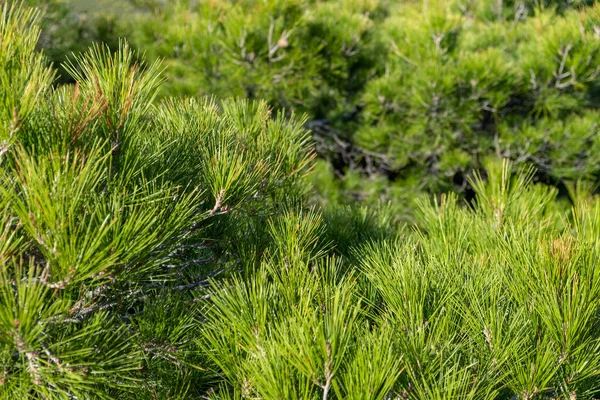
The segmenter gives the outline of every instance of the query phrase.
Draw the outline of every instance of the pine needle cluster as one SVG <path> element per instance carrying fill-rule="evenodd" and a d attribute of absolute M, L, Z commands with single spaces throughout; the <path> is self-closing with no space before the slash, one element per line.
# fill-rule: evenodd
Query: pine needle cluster
<path fill-rule="evenodd" d="M 21 6 L 4 4 L 0 24 L 0 119 L 0 273 L 0 397 L 14 399 L 37 398 L 123 398 L 180 397 L 193 385 L 201 388 L 204 378 L 201 360 L 190 355 L 200 327 L 200 314 L 209 278 L 228 273 L 263 250 L 262 220 L 279 214 L 304 192 L 299 182 L 311 159 L 309 136 L 300 119 L 284 120 L 281 113 L 274 115 L 264 102 L 175 99 L 153 102 L 162 81 L 160 64 L 136 63 L 137 57 L 124 41 L 114 54 L 105 46 L 96 45 L 64 66 L 76 83 L 70 86 L 53 87 L 55 74 L 35 48 L 39 33 L 39 13 Z M 235 243 L 242 239 L 255 247 Z"/>
<path fill-rule="evenodd" d="M 402 230 L 379 240 L 352 243 L 349 256 L 316 255 L 308 240 L 333 227 L 309 214 L 303 218 L 312 225 L 296 225 L 295 231 L 277 229 L 273 232 L 286 244 L 285 252 L 279 248 L 268 254 L 255 276 L 243 281 L 237 278 L 215 287 L 200 344 L 225 382 L 211 398 L 397 399 L 592 399 L 600 396 L 600 343 L 598 338 L 600 303 L 600 282 L 597 271 L 600 201 L 591 195 L 585 185 L 571 188 L 575 204 L 568 214 L 556 202 L 557 190 L 533 183 L 531 168 L 512 175 L 510 162 L 499 165 L 489 165 L 487 181 L 476 175 L 472 182 L 477 192 L 475 204 L 462 207 L 454 194 L 418 204 L 420 228 Z M 302 242 L 307 242 L 302 253 L 296 251 Z"/>
<path fill-rule="evenodd" d="M 72 57 L 63 67 L 75 84 L 55 86 L 56 73 L 36 49 L 41 14 L 20 5 L 3 3 L 0 34 L 0 399 L 336 399 L 491 400 L 594 399 L 600 397 L 600 199 L 587 179 L 566 185 L 567 197 L 559 197 L 557 187 L 536 183 L 534 167 L 482 159 L 483 168 L 469 177 L 474 198 L 468 203 L 455 194 L 415 199 L 415 226 L 398 224 L 396 211 L 387 207 L 363 205 L 307 208 L 310 189 L 305 178 L 315 156 L 306 118 L 271 109 L 266 101 L 212 98 L 161 98 L 163 65 L 146 61 L 123 40 L 114 51 L 100 44 Z M 596 5 L 581 14 L 566 1 L 554 10 L 522 21 L 520 15 L 535 10 L 527 1 L 522 8 L 495 9 L 497 2 L 472 2 L 459 9 L 478 18 L 496 18 L 499 30 L 513 18 L 529 30 L 548 17 L 557 30 L 569 18 L 582 17 L 585 29 L 568 33 L 581 40 L 566 61 L 581 80 L 567 89 L 555 86 L 563 126 L 585 127 L 588 110 L 575 117 L 565 96 L 582 102 L 594 93 L 595 78 L 588 68 L 596 55 L 590 29 Z M 348 2 L 344 13 L 372 10 L 374 18 L 386 18 L 379 2 Z M 547 85 L 567 83 L 541 64 L 534 74 Z M 422 60 L 459 66 L 465 51 Z M 421 38 L 416 25 L 387 30 L 399 38 Z M 535 128 L 552 115 L 545 112 L 517 116 Z M 458 22 L 444 14 L 430 23 L 448 30 Z M 411 57 L 432 52 L 431 43 L 415 43 Z M 416 8 L 408 1 L 393 18 L 407 18 Z M 384 77 L 401 76 L 402 56 Z M 334 19 L 337 10 L 326 1 L 320 10 Z M 452 46 L 454 32 L 440 39 L 439 46 Z M 473 104 L 507 98 L 481 95 Z M 556 36 L 549 34 L 543 42 L 552 48 Z M 415 84 L 419 73 L 402 78 Z M 483 51 L 464 57 L 490 57 Z"/>

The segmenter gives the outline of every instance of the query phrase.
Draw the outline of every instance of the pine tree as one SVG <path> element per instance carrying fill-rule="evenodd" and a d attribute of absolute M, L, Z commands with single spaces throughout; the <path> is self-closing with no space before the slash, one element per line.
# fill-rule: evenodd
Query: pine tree
<path fill-rule="evenodd" d="M 234 95 L 267 100 L 272 107 L 305 112 L 322 161 L 314 178 L 321 204 L 390 201 L 397 204 L 396 213 L 406 219 L 414 219 L 415 193 L 442 193 L 450 190 L 469 197 L 473 193 L 467 177 L 474 171 L 482 169 L 486 158 L 510 158 L 516 165 L 535 164 L 537 178 L 558 187 L 584 176 L 594 181 L 599 173 L 597 116 L 600 7 L 591 0 L 429 0 L 409 1 L 359 0 L 331 0 L 239 1 L 221 0 L 194 4 L 142 1 L 154 12 L 137 14 L 119 25 L 137 47 L 148 52 L 150 58 L 163 57 L 169 67 L 164 93 Z"/>
<path fill-rule="evenodd" d="M 300 119 L 284 120 L 282 112 L 273 116 L 265 103 L 240 100 L 176 99 L 153 102 L 162 81 L 162 66 L 140 62 L 124 41 L 114 54 L 99 44 L 65 65 L 76 83 L 71 86 L 53 87 L 55 72 L 46 66 L 44 56 L 34 50 L 39 33 L 39 13 L 21 6 L 4 4 L 0 24 L 0 117 L 2 121 L 0 171 L 0 375 L 0 396 L 4 398 L 177 398 L 202 387 L 209 378 L 190 344 L 198 333 L 201 307 L 209 279 L 252 263 L 253 255 L 261 253 L 261 220 L 277 214 L 304 196 L 300 180 L 311 158 L 309 137 Z"/>
<path fill-rule="evenodd" d="M 123 40 L 115 50 L 98 44 L 63 65 L 75 84 L 56 86 L 56 73 L 36 49 L 41 14 L 23 6 L 3 4 L 0 29 L 0 399 L 183 399 L 188 398 L 251 399 L 592 399 L 600 397 L 600 199 L 581 168 L 593 170 L 593 154 L 577 166 L 564 151 L 565 162 L 552 164 L 552 170 L 578 180 L 565 186 L 568 195 L 561 197 L 557 188 L 536 182 L 534 167 L 481 157 L 482 170 L 468 177 L 475 198 L 465 204 L 455 193 L 416 199 L 415 226 L 398 225 L 396 210 L 381 206 L 306 208 L 310 193 L 305 177 L 313 158 L 306 117 L 298 118 L 282 110 L 273 113 L 267 102 L 238 99 L 158 98 L 164 74 L 160 63 L 147 62 Z M 533 68 L 537 85 L 525 102 L 535 113 L 507 112 L 506 129 L 543 129 L 576 135 L 591 128 L 592 110 L 575 113 L 570 107 L 594 96 L 595 78 L 590 66 L 596 54 L 592 31 L 596 7 L 575 12 L 561 1 L 558 8 L 518 22 L 524 28 L 515 64 Z M 424 14 L 443 34 L 437 48 L 423 38 L 420 26 L 392 24 L 418 14 L 412 1 L 395 10 L 385 35 L 416 43 L 408 60 L 446 49 L 438 58 L 422 58 L 424 64 L 467 76 L 489 61 L 492 72 L 505 75 L 504 86 L 516 79 L 501 63 L 491 63 L 499 50 L 452 53 L 452 46 L 479 49 L 490 35 L 460 36 L 463 13 L 496 21 L 487 27 L 505 34 L 512 11 L 492 9 L 498 2 L 483 2 Z M 575 43 L 563 62 L 571 77 L 553 74 L 552 64 L 534 63 L 526 51 L 556 50 L 563 28 Z M 485 96 L 450 97 L 445 111 L 479 113 L 485 101 L 509 102 L 492 83 Z M 410 62 L 400 56 L 387 74 L 367 83 L 383 90 L 385 79 L 401 78 L 418 93 L 420 74 L 403 76 L 399 66 Z M 426 134 L 465 121 L 429 119 Z M 385 115 L 397 123 L 418 115 L 401 107 Z M 538 23 L 550 30 L 544 41 L 529 40 Z M 583 30 L 572 29 L 578 17 L 583 18 Z M 412 97 L 403 107 L 420 107 Z M 552 111 L 565 118 L 554 125 Z M 556 96 L 542 97 L 547 89 Z"/>
<path fill-rule="evenodd" d="M 222 380 L 221 388 L 210 398 L 392 399 L 594 399 L 600 396 L 600 346 L 599 337 L 600 284 L 597 267 L 598 254 L 600 199 L 589 194 L 589 185 L 572 186 L 571 190 L 575 205 L 569 214 L 556 200 L 556 189 L 532 183 L 534 171 L 530 168 L 514 175 L 510 163 L 488 165 L 488 180 L 475 176 L 472 182 L 478 195 L 472 207 L 461 206 L 455 193 L 418 204 L 420 226 L 413 230 L 399 230 L 398 236 L 351 244 L 352 258 L 331 257 L 311 245 L 329 229 L 337 229 L 311 213 L 304 215 L 302 224 L 285 218 L 270 228 L 280 244 L 268 253 L 256 275 L 246 279 L 234 278 L 214 286 L 200 343 Z"/>

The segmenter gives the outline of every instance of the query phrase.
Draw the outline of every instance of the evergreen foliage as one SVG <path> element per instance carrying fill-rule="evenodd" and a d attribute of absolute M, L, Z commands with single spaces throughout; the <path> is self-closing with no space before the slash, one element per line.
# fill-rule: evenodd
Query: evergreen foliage
<path fill-rule="evenodd" d="M 399 232 L 400 237 L 354 246 L 355 261 L 348 264 L 324 255 L 317 258 L 309 245 L 301 255 L 294 249 L 318 235 L 318 227 L 324 224 L 308 214 L 305 218 L 315 226 L 298 227 L 304 234 L 277 229 L 274 234 L 285 240 L 288 251 L 269 253 L 256 275 L 247 280 L 233 279 L 226 285 L 214 287 L 201 344 L 226 384 L 213 398 L 333 398 L 486 399 L 551 399 L 596 398 L 600 393 L 600 349 L 598 340 L 600 292 L 596 262 L 600 203 L 585 190 L 579 190 L 572 213 L 566 213 L 556 201 L 556 189 L 531 184 L 531 168 L 511 177 L 510 164 L 490 165 L 488 182 L 476 176 L 473 181 L 478 201 L 471 207 L 460 207 L 455 195 L 444 196 L 440 201 L 424 202 L 419 205 L 420 229 Z"/>
<path fill-rule="evenodd" d="M 529 2 L 390 2 L 345 0 L 331 1 L 202 2 L 186 24 L 170 23 L 165 33 L 214 28 L 215 41 L 196 60 L 216 73 L 202 82 L 219 97 L 167 97 L 162 63 L 147 60 L 122 40 L 113 48 L 99 44 L 71 57 L 62 67 L 74 84 L 57 86 L 57 73 L 37 49 L 41 14 L 20 4 L 2 4 L 0 38 L 0 399 L 416 399 L 600 399 L 600 198 L 595 193 L 595 110 L 598 6 L 582 1 L 549 2 L 556 8 L 543 10 Z M 349 130 L 337 139 L 362 143 L 362 166 L 396 175 L 397 183 L 388 187 L 384 177 L 371 177 L 369 185 L 353 170 L 342 183 L 330 179 L 338 166 L 312 160 L 314 145 L 306 126 Z M 433 192 L 454 189 L 446 179 L 461 170 L 474 194 L 468 202 L 453 192 L 438 196 L 406 195 L 414 181 Z M 391 196 L 415 204 L 414 224 L 400 224 L 402 207 L 380 204 Z M 307 206 L 314 198 L 306 176 L 312 166 L 317 169 L 318 201 L 332 206 L 319 209 Z M 182 6 L 137 19 L 173 21 L 188 10 Z M 539 173 L 564 181 L 567 194 L 535 180 Z M 295 56 L 307 67 L 277 82 Z M 349 206 L 340 192 L 349 189 L 364 192 Z M 139 24 L 141 37 L 161 31 Z M 367 130 L 382 140 L 366 140 Z M 228 98 L 232 92 L 251 99 Z M 437 95 L 439 108 L 429 109 Z"/>
<path fill-rule="evenodd" d="M 38 48 L 43 49 L 46 56 L 58 73 L 57 81 L 63 83 L 73 83 L 73 79 L 62 66 L 73 53 L 83 52 L 95 42 L 102 42 L 113 48 L 118 48 L 118 38 L 124 32 L 120 32 L 121 26 L 116 17 L 119 13 L 123 15 L 136 11 L 128 2 L 117 0 L 97 0 L 92 2 L 85 0 L 24 0 L 24 3 L 37 8 L 43 13 L 43 17 L 40 21 L 41 33 L 38 42 Z"/>
<path fill-rule="evenodd" d="M 464 184 L 465 171 L 480 168 L 481 160 L 492 155 L 535 164 L 539 172 L 556 182 L 587 176 L 594 177 L 598 174 L 596 121 L 599 41 L 598 36 L 598 6 L 557 14 L 554 8 L 540 9 L 530 15 L 525 12 L 507 20 L 505 13 L 495 17 L 482 13 L 485 3 L 474 2 L 472 7 L 453 8 L 449 2 L 430 1 L 429 8 L 399 7 L 382 27 L 391 45 L 386 74 L 369 82 L 363 98 L 365 103 L 364 122 L 355 135 L 357 144 L 381 155 L 383 162 L 402 172 L 407 179 L 436 191 L 453 189 L 453 184 Z M 419 17 L 421 24 L 412 23 Z"/>
<path fill-rule="evenodd" d="M 317 258 L 309 244 L 301 254 L 296 249 L 304 242 L 315 241 L 324 223 L 308 213 L 305 225 L 298 226 L 297 231 L 273 230 L 287 248 L 269 253 L 256 274 L 249 279 L 232 278 L 227 284 L 214 286 L 200 343 L 225 383 L 212 398 L 501 399 L 593 399 L 600 395 L 600 348 L 599 337 L 600 285 L 597 268 L 600 201 L 580 185 L 572 212 L 566 212 L 556 200 L 556 189 L 531 183 L 533 169 L 511 176 L 509 163 L 488 166 L 489 180 L 473 177 L 478 199 L 472 207 L 461 207 L 453 194 L 419 204 L 420 229 L 397 231 L 398 236 L 353 246 L 351 263 L 324 254 Z"/>
<path fill-rule="evenodd" d="M 332 165 L 319 168 L 316 185 L 337 176 L 336 191 L 326 190 L 340 199 L 348 198 L 373 199 L 370 191 L 386 192 L 378 198 L 397 203 L 399 212 L 414 204 L 415 192 L 441 193 L 449 190 L 464 194 L 471 190 L 468 179 L 471 172 L 482 168 L 486 158 L 511 158 L 516 164 L 535 164 L 538 178 L 558 187 L 579 177 L 597 178 L 599 169 L 597 120 L 600 7 L 592 1 L 425 0 L 396 2 L 381 0 L 332 0 L 236 1 L 222 0 L 213 2 L 177 3 L 144 2 L 154 13 L 138 13 L 121 26 L 136 47 L 145 50 L 150 58 L 165 58 L 169 78 L 162 94 L 213 94 L 222 97 L 233 95 L 267 100 L 274 108 L 307 113 L 319 154 Z"/>
<path fill-rule="evenodd" d="M 133 52 L 123 42 L 116 53 L 97 45 L 65 66 L 76 82 L 75 86 L 52 88 L 54 71 L 45 66 L 44 56 L 34 51 L 39 32 L 39 13 L 20 6 L 4 4 L 0 24 L 2 124 L 0 178 L 1 251 L 0 256 L 0 323 L 2 383 L 0 389 L 2 398 L 124 398 L 179 397 L 205 381 L 201 359 L 190 345 L 198 334 L 202 296 L 208 277 L 226 273 L 262 251 L 260 245 L 262 220 L 281 213 L 304 195 L 300 179 L 311 159 L 308 136 L 301 119 L 288 121 L 274 116 L 264 102 L 176 99 L 152 102 L 162 81 L 160 64 L 135 64 Z M 233 242 L 242 237 L 256 247 L 245 247 Z"/>

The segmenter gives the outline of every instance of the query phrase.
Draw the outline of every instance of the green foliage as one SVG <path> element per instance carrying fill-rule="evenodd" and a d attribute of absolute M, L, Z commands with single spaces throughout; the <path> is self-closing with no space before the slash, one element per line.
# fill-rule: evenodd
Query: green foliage
<path fill-rule="evenodd" d="M 153 16 L 139 15 L 130 34 L 132 42 L 149 53 L 151 57 L 164 57 L 168 66 L 169 82 L 164 87 L 165 93 L 214 94 L 220 97 L 232 95 L 265 99 L 275 106 L 301 112 L 308 111 L 313 116 L 322 118 L 348 111 L 357 92 L 368 78 L 370 71 L 377 66 L 381 53 L 382 45 L 373 34 L 374 20 L 379 19 L 383 8 L 378 1 L 315 2 L 304 0 L 281 1 L 233 1 L 203 2 L 191 7 L 183 2 L 158 8 Z"/>
<path fill-rule="evenodd" d="M 39 33 L 40 15 L 20 5 L 4 4 L 0 28 L 0 277 L 0 398 L 239 399 L 592 399 L 600 397 L 600 198 L 594 195 L 598 170 L 596 112 L 599 7 L 585 2 L 338 1 L 243 1 L 167 6 L 153 1 L 134 4 L 157 12 L 132 16 L 136 48 L 150 39 L 164 42 L 149 49 L 151 60 L 162 54 L 171 67 L 165 84 L 162 63 L 146 60 L 123 40 L 115 46 L 97 45 L 71 56 L 63 68 L 74 84 L 56 87 L 55 72 L 35 49 Z M 307 126 L 313 127 L 323 156 L 309 177 L 314 155 Z M 171 98 L 164 95 L 176 91 L 217 94 L 214 98 Z M 421 192 L 462 191 L 474 191 L 466 202 L 456 193 L 423 197 Z M 539 184 L 539 175 L 565 183 L 562 197 L 557 186 Z M 225 98 L 235 93 L 251 99 Z"/>
<path fill-rule="evenodd" d="M 597 137 L 589 122 L 579 129 L 582 119 L 593 120 L 594 116 L 585 110 L 596 107 L 597 58 L 600 50 L 595 29 L 598 10 L 596 6 L 578 11 L 567 11 L 561 16 L 551 9 L 539 10 L 526 19 L 524 14 L 514 22 L 502 18 L 489 20 L 465 7 L 453 9 L 448 2 L 430 2 L 429 8 L 401 7 L 381 27 L 391 44 L 388 73 L 368 83 L 364 96 L 365 105 L 364 124 L 357 132 L 357 144 L 382 155 L 382 160 L 400 170 L 403 176 L 416 176 L 432 191 L 461 189 L 453 179 L 481 167 L 480 160 L 493 154 L 536 165 L 539 171 L 558 181 L 572 179 L 580 175 L 598 175 L 594 155 L 587 158 L 581 147 L 591 148 Z M 549 126 L 564 123 L 554 134 L 548 134 Z M 416 19 L 423 20 L 420 24 L 411 23 Z"/>
<path fill-rule="evenodd" d="M 309 398 L 509 399 L 581 398 L 590 399 L 599 396 L 600 346 L 598 340 L 600 288 L 596 266 L 598 231 L 594 226 L 600 207 L 599 198 L 582 196 L 569 214 L 556 203 L 557 190 L 532 184 L 533 169 L 512 176 L 510 163 L 488 165 L 489 179 L 473 178 L 477 201 L 470 207 L 461 207 L 455 195 L 444 196 L 439 200 L 421 202 L 418 208 L 422 227 L 385 240 L 354 244 L 350 270 L 333 257 L 311 258 L 311 249 L 278 265 L 265 258 L 259 273 L 249 280 L 234 278 L 226 285 L 214 286 L 200 345 L 209 355 L 225 384 L 218 393 L 234 393 L 234 397 Z M 296 232 L 277 230 L 278 237 L 292 246 L 299 242 Z M 321 223 L 310 216 L 304 229 L 309 238 Z"/>
<path fill-rule="evenodd" d="M 118 24 L 136 47 L 145 51 L 151 59 L 165 58 L 168 79 L 160 94 L 210 94 L 222 98 L 232 95 L 266 100 L 273 108 L 309 114 L 307 124 L 317 142 L 317 152 L 332 165 L 331 172 L 320 169 L 320 179 L 331 180 L 337 176 L 343 193 L 376 204 L 375 197 L 391 200 L 397 209 L 412 210 L 414 193 L 469 192 L 468 176 L 488 158 L 511 158 L 517 166 L 525 162 L 536 166 L 540 179 L 558 186 L 583 175 L 596 180 L 598 173 L 595 146 L 598 137 L 592 125 L 598 101 L 599 7 L 592 1 L 494 1 L 432 0 L 397 2 L 376 0 L 221 1 L 189 3 L 136 2 L 152 12 L 129 12 L 131 18 Z M 371 196 L 370 189 L 383 194 Z"/>
<path fill-rule="evenodd" d="M 37 8 L 44 14 L 41 20 L 41 35 L 37 47 L 43 50 L 49 61 L 57 71 L 58 81 L 62 83 L 73 82 L 73 79 L 63 67 L 63 63 L 74 53 L 79 53 L 84 51 L 95 42 L 103 42 L 114 48 L 118 47 L 118 37 L 122 35 L 121 26 L 116 16 L 135 11 L 126 1 L 114 0 L 97 0 L 92 2 L 85 0 L 24 0 L 23 3 Z"/>
<path fill-rule="evenodd" d="M 35 24 L 39 19 L 39 13 L 32 9 L 18 9 L 9 14 L 10 10 L 6 4 L 2 8 L 2 19 L 0 23 L 0 30 L 2 50 L 0 76 L 1 83 L 0 96 L 2 107 L 1 119 L 2 127 L 0 134 L 0 155 L 4 155 L 20 128 L 23 120 L 32 114 L 35 108 L 36 99 L 48 91 L 54 75 L 51 70 L 45 67 L 42 55 L 38 54 L 34 50 L 39 34 L 39 27 Z"/>
<path fill-rule="evenodd" d="M 0 388 L 1 398 L 178 398 L 197 395 L 210 382 L 192 340 L 199 335 L 200 310 L 208 277 L 239 269 L 243 254 L 231 243 L 235 236 L 230 233 L 241 225 L 261 226 L 262 219 L 278 215 L 284 206 L 293 207 L 293 199 L 282 201 L 285 193 L 303 198 L 302 179 L 311 159 L 309 137 L 300 120 L 287 121 L 282 116 L 270 119 L 270 110 L 264 102 L 171 99 L 157 104 L 153 102 L 162 81 L 160 64 L 145 64 L 122 42 L 115 53 L 99 45 L 72 59 L 65 68 L 76 82 L 72 87 L 52 88 L 54 71 L 45 66 L 45 58 L 34 50 L 38 34 L 38 14 L 19 5 L 4 5 L 1 23 L 0 53 L 3 99 L 0 108 L 4 126 L 0 170 L 0 302 L 0 367 L 3 373 Z"/>

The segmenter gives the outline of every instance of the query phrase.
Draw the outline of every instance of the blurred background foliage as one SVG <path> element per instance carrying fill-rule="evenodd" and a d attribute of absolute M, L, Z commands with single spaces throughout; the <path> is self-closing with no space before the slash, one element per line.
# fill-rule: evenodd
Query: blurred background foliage
<path fill-rule="evenodd" d="M 537 179 L 566 193 L 565 184 L 578 179 L 597 180 L 600 169 L 600 140 L 597 122 L 600 64 L 600 7 L 591 0 L 324 0 L 174 0 L 27 0 L 45 11 L 40 46 L 59 69 L 61 83 L 71 80 L 60 66 L 73 51 L 77 52 L 100 40 L 115 49 L 121 36 L 150 60 L 163 59 L 167 78 L 158 97 L 182 95 L 264 99 L 271 107 L 309 116 L 306 125 L 312 132 L 321 160 L 309 180 L 318 193 L 312 201 L 323 205 L 390 202 L 399 219 L 412 220 L 412 208 L 420 194 L 453 191 L 468 199 L 473 193 L 467 178 L 489 158 L 511 158 L 516 168 L 527 163 L 537 167 Z"/>

